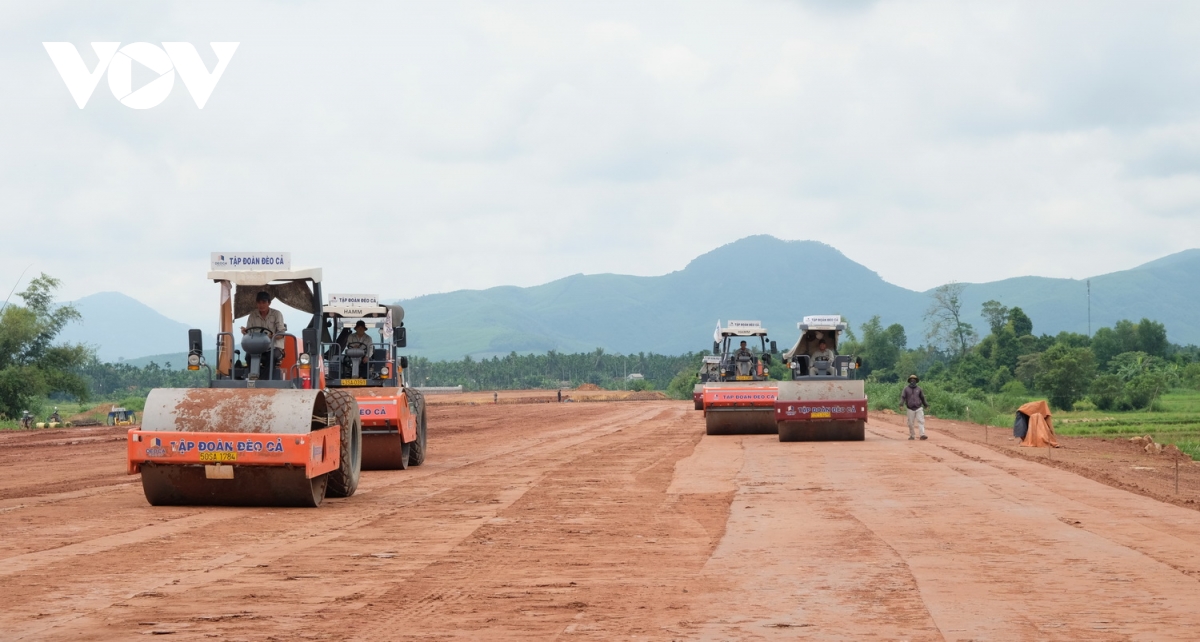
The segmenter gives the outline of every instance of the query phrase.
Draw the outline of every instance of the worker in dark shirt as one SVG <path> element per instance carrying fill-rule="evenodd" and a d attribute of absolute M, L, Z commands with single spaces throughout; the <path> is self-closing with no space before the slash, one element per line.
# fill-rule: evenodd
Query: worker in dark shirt
<path fill-rule="evenodd" d="M 919 437 L 922 441 L 927 439 L 925 431 L 924 411 L 928 405 L 922 390 L 918 385 L 919 379 L 916 374 L 911 374 L 908 379 L 908 385 L 902 390 L 901 401 L 906 410 L 909 433 L 909 440 L 915 440 L 914 427 L 919 428 Z"/>

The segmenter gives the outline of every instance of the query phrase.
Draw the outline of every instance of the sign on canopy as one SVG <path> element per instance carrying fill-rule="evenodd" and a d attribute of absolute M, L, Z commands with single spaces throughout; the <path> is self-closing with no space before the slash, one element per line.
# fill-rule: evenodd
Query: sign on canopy
<path fill-rule="evenodd" d="M 290 252 L 212 252 L 211 257 L 211 271 L 234 270 L 290 270 Z"/>

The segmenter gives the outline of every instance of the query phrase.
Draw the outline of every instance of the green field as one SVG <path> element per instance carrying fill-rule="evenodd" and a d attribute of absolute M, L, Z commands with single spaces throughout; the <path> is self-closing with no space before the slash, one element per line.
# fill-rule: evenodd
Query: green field
<path fill-rule="evenodd" d="M 1156 442 L 1175 445 L 1194 459 L 1200 460 L 1200 391 L 1176 389 L 1166 394 L 1154 403 L 1151 410 L 1119 412 L 1093 410 L 1080 412 L 1059 412 L 1054 415 L 1055 432 L 1061 435 L 1084 436 L 1121 436 L 1150 435 Z"/>

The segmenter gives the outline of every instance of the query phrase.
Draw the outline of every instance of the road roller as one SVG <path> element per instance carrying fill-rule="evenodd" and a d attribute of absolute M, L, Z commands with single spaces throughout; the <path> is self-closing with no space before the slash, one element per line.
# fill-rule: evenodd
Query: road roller
<path fill-rule="evenodd" d="M 209 276 L 220 288 L 220 313 L 214 369 L 205 360 L 201 330 L 188 330 L 188 369 L 208 371 L 206 387 L 152 390 L 147 398 L 141 424 L 127 433 L 128 473 L 140 474 L 145 495 L 151 505 L 319 506 L 325 497 L 350 497 L 357 488 L 362 460 L 362 424 L 358 402 L 347 391 L 326 388 L 319 330 L 322 322 L 321 269 L 291 269 L 289 253 L 212 253 Z M 277 304 L 313 315 L 301 339 L 288 332 Z"/>
<path fill-rule="evenodd" d="M 718 370 L 721 359 L 720 355 L 709 355 L 703 357 L 701 366 L 698 375 L 698 383 L 694 385 L 693 396 L 694 410 L 703 410 L 703 394 L 704 384 L 715 377 Z"/>
<path fill-rule="evenodd" d="M 837 354 L 839 339 L 846 326 L 840 315 L 806 316 L 798 325 L 800 335 L 793 347 L 782 355 L 790 373 L 789 379 L 778 383 L 778 392 L 773 403 L 779 441 L 860 441 L 864 439 L 867 416 L 867 399 L 863 381 L 856 378 L 863 364 L 860 358 Z"/>
<path fill-rule="evenodd" d="M 702 388 L 702 401 L 707 435 L 752 434 L 775 434 L 777 429 L 774 410 L 778 381 L 769 380 L 769 367 L 773 355 L 778 353 L 775 342 L 770 340 L 760 321 L 730 320 L 722 327 L 719 322 L 714 333 L 713 353 L 720 357 L 714 371 Z"/>
<path fill-rule="evenodd" d="M 408 386 L 405 377 L 408 361 L 399 351 L 406 346 L 407 330 L 404 326 L 404 309 L 398 305 L 381 305 L 376 294 L 330 294 L 324 309 L 324 327 L 322 341 L 325 380 L 328 388 L 346 391 L 357 400 L 362 424 L 362 469 L 367 470 L 401 470 L 424 463 L 427 448 L 425 400 L 420 392 Z"/>

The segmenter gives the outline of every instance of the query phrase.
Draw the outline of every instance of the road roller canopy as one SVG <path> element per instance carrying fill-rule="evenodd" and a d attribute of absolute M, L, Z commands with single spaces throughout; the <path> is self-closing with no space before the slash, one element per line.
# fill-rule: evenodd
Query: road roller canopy
<path fill-rule="evenodd" d="M 800 335 L 793 347 L 783 354 L 785 361 L 790 360 L 797 354 L 813 354 L 818 348 L 818 343 L 822 340 L 826 342 L 828 348 L 837 354 L 839 341 L 841 332 L 845 330 L 846 326 L 840 315 L 820 315 L 818 316 L 807 316 L 797 324 Z"/>
<path fill-rule="evenodd" d="M 725 337 L 732 337 L 767 336 L 767 330 L 761 326 L 761 321 L 750 321 L 730 320 L 720 331 L 720 336 Z"/>

